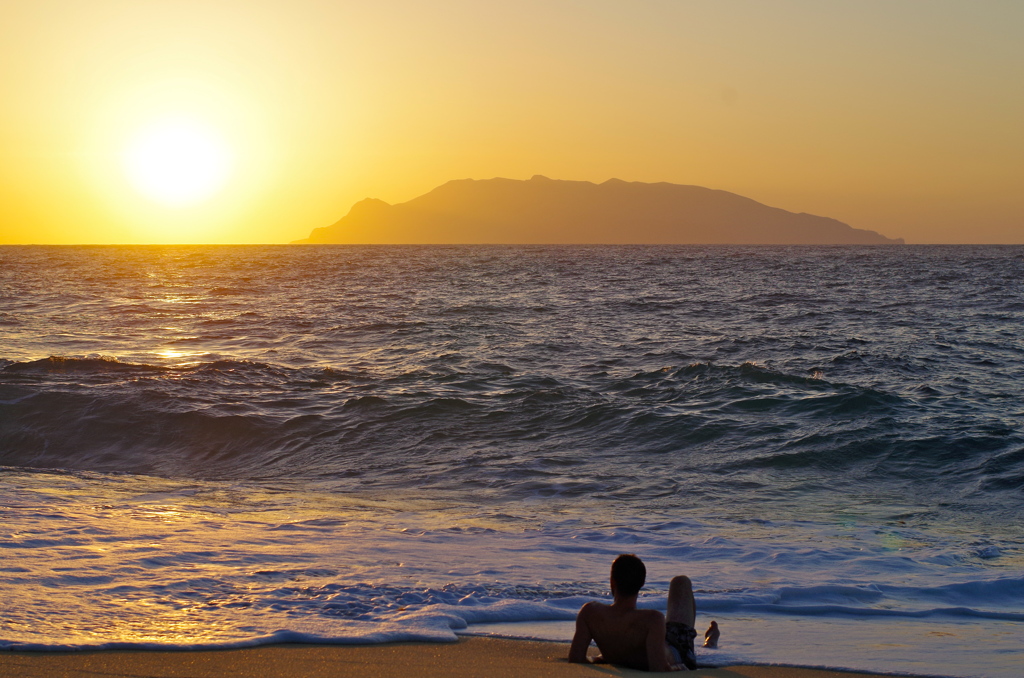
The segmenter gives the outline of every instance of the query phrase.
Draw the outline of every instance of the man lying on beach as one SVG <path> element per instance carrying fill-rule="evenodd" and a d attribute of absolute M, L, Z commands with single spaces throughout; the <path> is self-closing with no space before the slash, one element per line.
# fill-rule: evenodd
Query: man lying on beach
<path fill-rule="evenodd" d="M 657 671 L 696 670 L 694 642 L 695 605 L 691 582 L 687 576 L 675 576 L 670 583 L 667 612 L 667 617 L 657 610 L 637 609 L 637 596 L 646 579 L 646 568 L 639 558 L 631 554 L 621 554 L 612 563 L 610 583 L 613 599 L 611 606 L 596 602 L 586 603 L 577 614 L 575 634 L 570 648 L 569 662 L 589 663 L 587 654 L 591 641 L 595 641 L 601 653 L 594 663 L 609 663 L 642 670 Z"/>

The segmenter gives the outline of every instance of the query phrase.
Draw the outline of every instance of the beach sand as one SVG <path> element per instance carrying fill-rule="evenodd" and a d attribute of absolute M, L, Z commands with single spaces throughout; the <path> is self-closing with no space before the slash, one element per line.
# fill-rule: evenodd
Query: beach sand
<path fill-rule="evenodd" d="M 471 637 L 450 644 L 428 643 L 402 643 L 375 645 L 316 645 L 288 644 L 229 650 L 177 651 L 0 652 L 0 676 L 7 678 L 312 678 L 355 676 L 362 678 L 468 678 L 472 677 L 507 678 L 561 677 L 570 678 L 600 678 L 604 676 L 643 676 L 652 674 L 605 665 L 574 665 L 565 661 L 569 645 L 562 643 Z M 876 674 L 839 672 L 776 666 L 733 666 L 725 668 L 697 670 L 693 675 L 709 678 L 855 678 Z"/>

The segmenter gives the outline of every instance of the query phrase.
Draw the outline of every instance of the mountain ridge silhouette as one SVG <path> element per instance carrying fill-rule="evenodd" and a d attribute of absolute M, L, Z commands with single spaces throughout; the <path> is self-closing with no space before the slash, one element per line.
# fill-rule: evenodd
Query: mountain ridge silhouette
<path fill-rule="evenodd" d="M 452 180 L 406 202 L 393 205 L 371 197 L 355 203 L 348 214 L 330 226 L 313 229 L 309 237 L 294 244 L 713 244 L 756 245 L 904 244 L 902 238 L 890 239 L 874 231 L 856 229 L 835 219 L 773 208 L 735 193 L 689 185 L 635 182 L 611 179 L 599 184 L 585 181 L 554 180 L 537 174 L 527 181 L 501 178 Z"/>

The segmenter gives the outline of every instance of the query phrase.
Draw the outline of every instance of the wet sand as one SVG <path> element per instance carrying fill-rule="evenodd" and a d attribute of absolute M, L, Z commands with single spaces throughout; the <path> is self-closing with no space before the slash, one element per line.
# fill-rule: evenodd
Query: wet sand
<path fill-rule="evenodd" d="M 605 676 L 646 676 L 652 674 L 605 665 L 574 665 L 565 661 L 568 644 L 478 637 L 470 637 L 451 644 L 425 643 L 401 643 L 378 645 L 274 645 L 232 650 L 178 651 L 0 652 L 0 676 L 11 678 L 324 678 L 342 677 L 379 678 L 539 678 L 543 677 L 598 678 Z M 689 675 L 707 678 L 854 678 L 878 675 L 776 666 L 731 666 L 717 669 L 702 669 Z"/>

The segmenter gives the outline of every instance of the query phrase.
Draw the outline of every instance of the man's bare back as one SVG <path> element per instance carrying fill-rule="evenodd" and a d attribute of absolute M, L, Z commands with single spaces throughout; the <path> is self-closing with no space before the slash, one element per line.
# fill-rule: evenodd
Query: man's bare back
<path fill-rule="evenodd" d="M 638 590 L 645 582 L 646 570 L 637 556 L 625 554 L 618 557 L 612 567 L 611 586 L 614 602 L 610 605 L 594 602 L 586 603 L 577 615 L 576 628 L 569 655 L 569 662 L 588 663 L 587 652 L 591 642 L 595 642 L 602 653 L 599 661 L 650 671 L 685 670 L 696 666 L 693 648 L 695 609 L 691 582 L 686 576 L 678 576 L 672 580 L 669 591 L 668 618 L 656 611 L 636 608 Z"/>
<path fill-rule="evenodd" d="M 577 616 L 573 650 L 578 642 L 583 648 L 584 657 L 592 639 L 601 651 L 601 661 L 643 670 L 666 671 L 671 669 L 665 646 L 665 617 L 657 610 L 643 610 L 607 604 L 592 602 L 584 605 Z M 574 660 L 571 651 L 570 661 Z"/>

